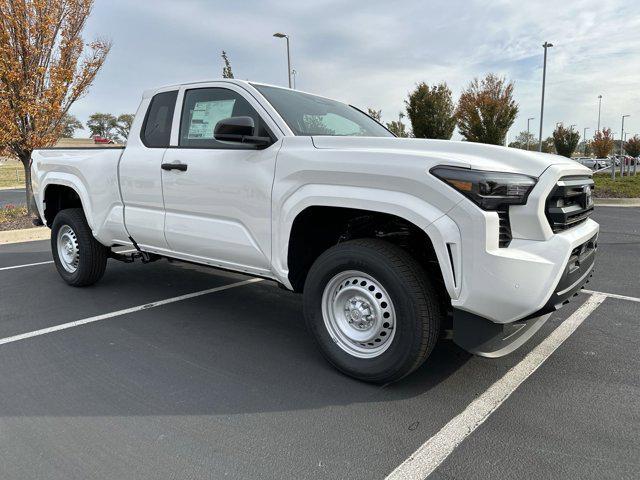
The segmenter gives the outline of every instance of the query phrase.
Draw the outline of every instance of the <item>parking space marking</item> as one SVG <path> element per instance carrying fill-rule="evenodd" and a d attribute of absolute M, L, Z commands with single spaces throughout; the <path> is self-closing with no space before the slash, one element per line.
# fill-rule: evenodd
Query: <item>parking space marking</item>
<path fill-rule="evenodd" d="M 0 345 L 11 343 L 47 334 L 88 324 L 131 313 L 177 302 L 198 297 L 212 293 L 218 292 L 245 285 L 262 281 L 262 279 L 256 278 L 250 279 L 226 285 L 187 294 L 166 299 L 104 314 L 62 324 L 38 330 L 12 336 L 0 339 Z"/>
<path fill-rule="evenodd" d="M 51 260 L 50 261 L 46 261 L 27 264 L 18 265 L 5 267 L 0 267 L 0 271 L 16 269 L 29 267 L 42 265 L 54 263 L 54 262 L 55 261 Z M 117 251 L 116 253 L 122 254 L 131 253 L 135 252 L 137 250 L 133 249 L 131 250 Z"/>
<path fill-rule="evenodd" d="M 583 305 L 564 321 L 546 338 L 503 376 L 472 402 L 459 414 L 450 421 L 438 432 L 421 446 L 406 460 L 387 476 L 387 480 L 406 479 L 425 479 L 452 453 L 459 444 L 485 421 L 530 375 L 534 373 L 555 350 L 562 344 L 607 297 L 606 293 L 594 292 Z"/>
<path fill-rule="evenodd" d="M 605 292 L 594 291 L 590 290 L 583 290 L 584 293 L 593 294 L 601 294 L 606 296 L 606 297 L 624 300 L 640 303 L 640 298 L 636 297 L 627 296 L 618 294 L 614 294 Z"/>
<path fill-rule="evenodd" d="M 28 267 L 36 266 L 53 263 L 53 261 L 42 261 L 44 262 L 39 262 L 27 264 L 4 267 L 1 267 L 0 270 L 1 271 L 16 269 Z"/>

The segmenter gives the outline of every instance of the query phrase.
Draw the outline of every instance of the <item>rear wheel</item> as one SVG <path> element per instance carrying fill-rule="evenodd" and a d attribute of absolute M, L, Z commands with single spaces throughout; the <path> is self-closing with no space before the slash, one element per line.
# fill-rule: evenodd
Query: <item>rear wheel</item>
<path fill-rule="evenodd" d="M 441 310 L 437 294 L 426 273 L 408 253 L 395 245 L 375 239 L 362 239 L 339 244 L 324 252 L 314 263 L 308 275 L 304 290 L 304 310 L 307 323 L 325 357 L 340 370 L 349 375 L 362 380 L 379 383 L 396 381 L 419 367 L 430 354 L 437 340 L 441 319 Z"/>
<path fill-rule="evenodd" d="M 62 210 L 56 215 L 52 225 L 51 244 L 54 261 L 58 272 L 65 282 L 70 285 L 79 287 L 93 284 L 99 280 L 105 272 L 109 249 L 98 242 L 93 236 L 82 209 L 75 208 Z"/>

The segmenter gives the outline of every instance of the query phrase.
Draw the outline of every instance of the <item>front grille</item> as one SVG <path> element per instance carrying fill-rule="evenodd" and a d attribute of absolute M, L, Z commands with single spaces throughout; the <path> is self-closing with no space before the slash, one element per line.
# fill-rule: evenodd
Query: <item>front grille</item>
<path fill-rule="evenodd" d="M 511 229 L 508 208 L 507 209 L 502 211 L 498 211 L 499 221 L 499 247 L 502 248 L 508 247 L 512 239 Z"/>
<path fill-rule="evenodd" d="M 587 220 L 594 210 L 592 196 L 594 185 L 592 178 L 585 176 L 573 176 L 560 179 L 548 198 L 546 204 L 546 216 L 554 233 L 557 233 L 573 227 Z"/>

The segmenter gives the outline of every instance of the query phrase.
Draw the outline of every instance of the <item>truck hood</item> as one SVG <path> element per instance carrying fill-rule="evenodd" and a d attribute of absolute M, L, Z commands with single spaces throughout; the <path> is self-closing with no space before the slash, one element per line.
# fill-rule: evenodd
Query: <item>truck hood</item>
<path fill-rule="evenodd" d="M 434 160 L 438 163 L 482 170 L 512 172 L 538 177 L 551 165 L 566 165 L 573 168 L 584 168 L 586 175 L 592 173 L 589 169 L 570 159 L 561 156 L 493 145 L 468 142 L 440 140 L 381 137 L 357 137 L 315 136 L 311 139 L 316 149 L 332 149 L 350 151 L 361 151 L 394 154 L 409 156 Z"/>

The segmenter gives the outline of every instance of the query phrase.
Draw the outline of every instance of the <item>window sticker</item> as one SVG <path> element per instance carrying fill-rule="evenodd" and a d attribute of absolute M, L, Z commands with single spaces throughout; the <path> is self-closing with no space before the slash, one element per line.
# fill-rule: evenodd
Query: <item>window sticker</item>
<path fill-rule="evenodd" d="M 235 100 L 236 99 L 222 100 L 196 102 L 191 115 L 191 119 L 187 139 L 213 139 L 215 125 L 221 120 L 232 116 Z"/>

